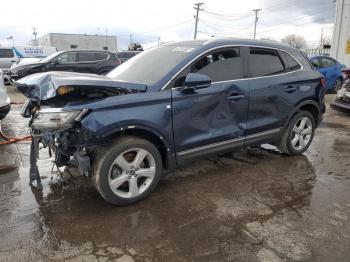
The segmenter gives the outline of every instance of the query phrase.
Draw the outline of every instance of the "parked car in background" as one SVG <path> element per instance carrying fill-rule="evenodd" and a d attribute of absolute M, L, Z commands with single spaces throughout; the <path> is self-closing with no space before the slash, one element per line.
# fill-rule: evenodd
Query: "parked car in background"
<path fill-rule="evenodd" d="M 10 78 L 8 74 L 10 70 L 11 66 L 17 64 L 26 60 L 34 60 L 38 61 L 58 51 L 55 47 L 47 46 L 13 46 L 15 47 L 0 48 L 0 69 L 2 69 L 4 73 L 4 79 L 6 84 L 10 82 Z"/>
<path fill-rule="evenodd" d="M 54 72 L 31 75 L 16 82 L 17 88 L 30 99 L 23 109 L 23 116 L 32 117 L 33 147 L 34 161 L 40 142 L 56 152 L 55 165 L 60 166 L 77 166 L 82 174 L 91 177 L 97 190 L 106 201 L 118 205 L 125 205 L 141 200 L 152 192 L 160 180 L 163 168 L 171 170 L 178 166 L 210 155 L 268 143 L 275 145 L 284 153 L 290 155 L 299 155 L 307 150 L 313 139 L 314 133 L 325 111 L 323 76 L 313 69 L 306 57 L 298 50 L 275 42 L 241 39 L 211 39 L 169 43 L 145 51 L 115 69 L 105 76 Z M 41 181 L 36 171 L 30 175 L 32 180 Z M 35 165 L 30 170 L 39 170 Z"/>
<path fill-rule="evenodd" d="M 340 90 L 338 90 L 335 100 L 331 105 L 332 108 L 348 113 L 350 113 L 350 67 L 346 68 L 343 68 L 342 71 L 344 82 Z"/>
<path fill-rule="evenodd" d="M 10 102 L 10 98 L 8 97 L 6 88 L 3 81 L 3 72 L 0 68 L 0 120 L 2 120 L 9 112 L 11 107 Z"/>
<path fill-rule="evenodd" d="M 12 47 L 0 47 L 0 70 L 2 70 L 4 74 L 4 79 L 5 83 L 8 83 L 9 82 L 9 78 L 8 74 L 11 66 L 20 60 L 20 59 L 16 54 Z"/>
<path fill-rule="evenodd" d="M 324 76 L 326 83 L 326 88 L 328 92 L 336 93 L 341 87 L 343 82 L 342 73 L 341 74 L 341 69 L 345 67 L 345 66 L 334 59 L 328 56 L 322 55 L 310 55 L 309 57 L 310 61 L 317 71 L 318 71 Z"/>
<path fill-rule="evenodd" d="M 65 51 L 57 52 L 41 60 L 30 63 L 30 62 L 23 64 L 14 65 L 11 69 L 9 73 L 12 82 L 13 82 L 25 76 L 36 73 L 50 71 L 65 71 L 89 73 L 102 75 L 107 73 L 113 69 L 121 63 L 117 56 L 113 52 L 98 50 L 77 50 L 71 51 Z"/>
<path fill-rule="evenodd" d="M 116 53 L 118 58 L 120 59 L 122 63 L 128 60 L 134 56 L 142 52 L 143 51 L 120 51 Z"/>

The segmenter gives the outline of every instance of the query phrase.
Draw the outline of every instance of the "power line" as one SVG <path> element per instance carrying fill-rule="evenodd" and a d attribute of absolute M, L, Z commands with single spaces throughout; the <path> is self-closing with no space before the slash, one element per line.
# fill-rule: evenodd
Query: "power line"
<path fill-rule="evenodd" d="M 317 23 L 318 20 L 315 20 L 311 22 L 307 22 L 305 23 L 306 22 L 299 24 L 295 24 L 289 26 L 297 26 L 297 27 L 310 24 Z M 266 30 L 260 31 L 261 33 L 270 32 L 274 31 L 281 30 L 281 28 L 275 28 L 277 29 Z M 331 17 L 323 18 L 320 20 L 334 18 L 334 16 L 329 16 Z"/>
<path fill-rule="evenodd" d="M 175 24 L 160 28 L 147 31 L 135 33 L 132 33 L 133 36 L 138 35 L 146 34 L 156 32 L 165 30 L 171 28 L 179 26 L 193 21 L 192 19 L 190 20 L 188 20 Z M 124 35 L 119 35 L 116 37 L 130 37 L 130 34 L 126 34 Z"/>
<path fill-rule="evenodd" d="M 307 15 L 303 15 L 294 17 L 291 19 L 283 20 L 280 22 L 276 24 L 271 24 L 263 25 L 263 27 L 271 27 L 284 24 L 297 20 L 308 18 L 312 18 L 316 16 L 317 15 L 328 12 L 329 10 L 326 11 L 322 10 L 324 11 L 315 12 L 313 16 Z"/>
<path fill-rule="evenodd" d="M 223 27 L 219 25 L 216 26 L 220 28 L 220 29 L 219 29 L 215 27 L 215 24 L 207 23 L 207 21 L 203 21 L 203 19 L 202 18 L 199 22 L 212 30 L 213 30 L 225 33 L 236 33 L 232 31 L 230 32 L 223 30 L 219 27 Z M 241 27 L 237 26 L 229 26 L 231 27 L 226 26 L 226 28 L 235 29 L 238 31 L 242 31 L 252 27 L 253 24 L 251 24 L 247 26 L 247 25 Z"/>

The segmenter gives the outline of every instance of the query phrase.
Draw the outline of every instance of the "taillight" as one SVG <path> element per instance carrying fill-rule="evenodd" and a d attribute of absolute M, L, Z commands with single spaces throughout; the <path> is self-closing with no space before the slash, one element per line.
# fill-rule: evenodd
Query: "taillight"
<path fill-rule="evenodd" d="M 320 81 L 321 86 L 322 85 L 324 92 L 326 91 L 326 82 L 324 78 L 321 78 Z"/>

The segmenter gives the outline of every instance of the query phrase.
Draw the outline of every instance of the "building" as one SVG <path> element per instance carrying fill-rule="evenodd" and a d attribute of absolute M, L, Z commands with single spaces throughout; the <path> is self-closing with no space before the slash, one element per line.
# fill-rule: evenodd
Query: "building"
<path fill-rule="evenodd" d="M 334 27 L 333 35 L 332 40 L 331 51 L 330 55 L 345 65 L 350 66 L 350 0 L 336 0 L 336 19 Z"/>
<path fill-rule="evenodd" d="M 117 36 L 90 35 L 84 34 L 71 34 L 53 33 L 49 33 L 37 39 L 37 44 L 41 46 L 51 46 L 56 47 L 58 51 L 64 50 L 75 49 L 87 49 L 108 50 L 113 52 L 117 52 Z"/>

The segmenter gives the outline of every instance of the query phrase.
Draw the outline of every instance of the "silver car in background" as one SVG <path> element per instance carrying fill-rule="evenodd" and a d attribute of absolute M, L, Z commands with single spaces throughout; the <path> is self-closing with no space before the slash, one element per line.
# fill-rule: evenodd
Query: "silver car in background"
<path fill-rule="evenodd" d="M 4 73 L 0 68 L 0 120 L 2 120 L 7 115 L 10 110 L 11 106 L 10 103 L 10 99 L 7 94 L 7 89 L 4 84 Z"/>
<path fill-rule="evenodd" d="M 0 70 L 2 70 L 4 74 L 5 83 L 8 83 L 9 81 L 8 73 L 11 66 L 16 63 L 20 60 L 19 58 L 11 47 L 0 47 Z"/>

